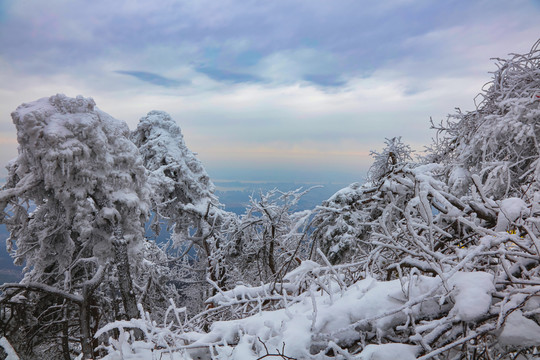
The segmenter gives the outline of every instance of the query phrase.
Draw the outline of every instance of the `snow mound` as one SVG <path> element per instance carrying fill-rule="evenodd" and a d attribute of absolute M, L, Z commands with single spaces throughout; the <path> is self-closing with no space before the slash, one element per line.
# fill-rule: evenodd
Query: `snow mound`
<path fill-rule="evenodd" d="M 540 326 L 534 321 L 525 317 L 521 310 L 516 310 L 507 316 L 503 329 L 499 337 L 500 344 L 522 347 L 540 346 Z"/>
<path fill-rule="evenodd" d="M 286 355 L 295 358 L 322 358 L 325 348 L 319 345 L 320 339 L 330 339 L 340 346 L 356 343 L 364 334 L 375 333 L 380 334 L 391 333 L 393 328 L 406 325 L 408 317 L 429 319 L 440 315 L 450 310 L 449 315 L 457 321 L 473 321 L 488 312 L 493 289 L 493 275 L 481 272 L 458 272 L 446 280 L 451 289 L 446 290 L 439 277 L 417 276 L 413 282 L 401 284 L 400 280 L 380 281 L 370 278 L 360 280 L 346 288 L 341 288 L 338 281 L 322 274 L 323 267 L 316 268 L 314 262 L 307 262 L 304 266 L 290 274 L 287 278 L 296 280 L 301 275 L 310 271 L 314 274 L 319 274 L 316 281 L 330 280 L 321 290 L 313 286 L 295 297 L 286 296 L 284 291 L 281 299 L 285 307 L 272 311 L 260 311 L 254 315 L 240 319 L 214 322 L 207 333 L 194 331 L 181 334 L 180 339 L 190 344 L 183 349 L 191 353 L 191 349 L 212 348 L 217 352 L 213 359 L 233 360 L 255 359 L 265 355 L 267 349 L 285 349 Z M 389 343 L 387 344 L 366 346 L 358 359 L 386 359 L 391 358 L 414 359 L 421 346 Z M 270 297 L 271 287 L 257 287 L 252 289 L 242 286 L 213 297 L 215 306 L 224 306 L 253 299 L 257 294 L 259 302 L 269 299 L 279 300 L 279 296 Z M 454 305 L 441 305 L 437 298 L 455 298 Z M 129 325 L 125 322 L 111 325 L 106 330 Z M 138 323 L 132 322 L 131 326 L 140 327 Z"/>
<path fill-rule="evenodd" d="M 419 351 L 419 346 L 410 345 L 404 344 L 387 344 L 375 345 L 371 344 L 366 346 L 362 352 L 359 355 L 357 359 L 360 360 L 392 360 L 396 359 L 405 360 L 415 360 L 416 356 Z"/>
<path fill-rule="evenodd" d="M 449 284 L 455 287 L 454 295 L 455 303 L 453 310 L 459 320 L 470 322 L 474 321 L 488 312 L 492 300 L 491 293 L 495 291 L 495 287 L 493 283 L 494 279 L 493 275 L 483 272 L 458 272 L 449 280 Z"/>
<path fill-rule="evenodd" d="M 526 214 L 528 210 L 525 201 L 519 198 L 513 198 L 515 197 L 505 199 L 500 202 L 500 211 L 497 220 L 496 231 L 506 231 L 510 230 L 511 224 L 521 217 L 521 216 Z"/>

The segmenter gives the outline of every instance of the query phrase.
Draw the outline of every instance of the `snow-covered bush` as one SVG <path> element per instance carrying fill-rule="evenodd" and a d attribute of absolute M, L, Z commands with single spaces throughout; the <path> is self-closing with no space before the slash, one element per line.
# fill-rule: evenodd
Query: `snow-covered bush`
<path fill-rule="evenodd" d="M 413 160 L 411 156 L 413 151 L 409 145 L 402 143 L 401 137 L 393 137 L 395 138 L 385 140 L 385 148 L 380 153 L 373 150 L 370 153 L 374 160 L 368 172 L 368 181 L 377 184 L 387 175 L 399 166 L 402 166 Z"/>
<path fill-rule="evenodd" d="M 369 247 L 366 241 L 373 231 L 373 226 L 380 222 L 383 211 L 386 226 L 392 227 L 402 215 L 399 211 L 411 197 L 411 192 L 404 190 L 410 182 L 406 175 L 412 167 L 416 166 L 412 161 L 412 151 L 409 146 L 401 142 L 401 137 L 386 139 L 384 149 L 380 152 L 370 151 L 374 161 L 368 172 L 368 181 L 364 184 L 354 183 L 338 192 L 316 209 L 313 222 L 313 240 L 323 251 L 332 263 L 345 262 L 359 256 L 364 257 L 369 253 Z M 403 179 L 390 185 L 389 179 Z"/>
<path fill-rule="evenodd" d="M 308 225 L 312 212 L 308 210 L 295 212 L 295 207 L 302 196 L 306 194 L 310 189 L 306 190 L 299 189 L 285 193 L 275 189 L 265 193 L 260 193 L 258 197 L 251 196 L 250 201 L 246 208 L 245 214 L 230 222 L 227 227 L 222 229 L 221 251 L 216 253 L 216 257 L 223 258 L 224 271 L 227 275 L 227 287 L 235 286 L 237 282 L 254 285 L 281 279 L 287 271 L 294 269 L 299 263 L 301 258 L 305 258 L 307 243 L 305 231 Z"/>
<path fill-rule="evenodd" d="M 358 254 L 368 255 L 364 250 L 363 242 L 371 231 L 370 220 L 380 215 L 380 210 L 374 207 L 372 212 L 369 208 L 370 194 L 376 191 L 377 187 L 354 183 L 337 192 L 330 198 L 317 207 L 312 224 L 313 231 L 312 240 L 316 246 L 320 247 L 332 263 L 340 263 L 349 261 Z"/>
<path fill-rule="evenodd" d="M 465 169 L 480 176 L 487 195 L 496 197 L 519 196 L 524 193 L 529 185 L 537 181 L 540 169 L 539 161 L 540 149 L 538 139 L 540 135 L 538 120 L 540 116 L 540 40 L 528 54 L 516 55 L 509 59 L 497 59 L 497 68 L 487 90 L 483 92 L 476 98 L 480 100 L 475 111 L 464 113 L 458 110 L 456 114 L 450 115 L 446 122 L 433 126 L 438 132 L 437 141 L 431 146 L 432 151 L 428 156 L 428 161 L 445 162 L 448 166 L 446 171 L 455 172 L 455 168 Z M 467 173 L 463 173 L 461 177 L 464 181 L 471 180 Z"/>

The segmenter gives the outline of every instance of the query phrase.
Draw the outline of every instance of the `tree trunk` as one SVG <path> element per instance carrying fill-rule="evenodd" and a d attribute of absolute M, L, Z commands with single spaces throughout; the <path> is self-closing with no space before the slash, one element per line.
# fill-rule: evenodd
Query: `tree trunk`
<path fill-rule="evenodd" d="M 84 283 L 82 287 L 82 301 L 79 302 L 80 310 L 80 321 L 81 343 L 83 355 L 82 359 L 94 359 L 93 344 L 93 333 L 91 327 L 91 308 L 92 300 L 91 298 L 94 291 L 102 282 L 105 274 L 105 269 L 103 266 L 99 266 L 92 278 Z"/>
<path fill-rule="evenodd" d="M 133 289 L 132 279 L 130 273 L 130 265 L 127 250 L 127 245 L 124 241 L 120 227 L 115 227 L 114 232 L 115 240 L 114 238 L 115 261 L 118 273 L 118 277 L 119 287 L 125 311 L 129 319 L 139 318 L 139 311 L 138 311 L 136 298 Z"/>
<path fill-rule="evenodd" d="M 92 336 L 90 328 L 90 310 L 89 312 L 90 303 L 88 297 L 85 296 L 83 301 L 80 307 L 80 319 L 81 343 L 83 355 L 82 359 L 93 359 L 94 357 L 92 343 Z"/>
<path fill-rule="evenodd" d="M 63 312 L 62 333 L 61 343 L 64 360 L 71 360 L 71 358 L 69 348 L 69 329 L 68 314 L 69 316 L 68 309 L 68 305 L 66 301 L 64 300 Z"/>

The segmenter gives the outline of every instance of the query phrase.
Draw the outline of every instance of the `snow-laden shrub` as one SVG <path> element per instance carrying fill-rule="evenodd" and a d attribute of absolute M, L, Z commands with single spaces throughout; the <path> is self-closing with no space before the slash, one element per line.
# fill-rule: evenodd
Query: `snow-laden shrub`
<path fill-rule="evenodd" d="M 411 156 L 413 151 L 409 145 L 402 143 L 401 137 L 393 137 L 395 138 L 385 140 L 385 148 L 380 152 L 372 150 L 370 153 L 374 160 L 368 172 L 368 181 L 377 185 L 387 175 L 399 166 L 402 166 L 413 160 Z"/>
<path fill-rule="evenodd" d="M 223 230 L 220 249 L 215 256 L 223 259 L 222 265 L 226 267 L 227 287 L 233 287 L 238 283 L 254 285 L 274 281 L 278 281 L 284 276 L 286 272 L 298 266 L 300 259 L 305 257 L 307 244 L 305 231 L 310 219 L 312 212 L 308 210 L 295 212 L 294 209 L 301 197 L 309 191 L 300 189 L 284 192 L 275 189 L 265 193 L 261 193 L 257 196 L 251 196 L 245 213 L 229 223 Z"/>
<path fill-rule="evenodd" d="M 539 140 L 540 133 L 540 41 L 533 46 L 530 52 L 522 55 L 514 55 L 509 59 L 497 59 L 498 70 L 494 72 L 492 81 L 486 85 L 487 89 L 477 97 L 479 102 L 475 111 L 465 113 L 460 111 L 448 117 L 447 121 L 433 126 L 438 132 L 437 140 L 432 147 L 432 151 L 426 160 L 448 163 L 447 171 L 452 171 L 456 167 L 465 169 L 480 176 L 488 196 L 505 197 L 523 193 L 529 185 L 537 181 L 540 169 L 538 158 L 540 153 Z M 464 176 L 465 181 L 471 177 Z"/>

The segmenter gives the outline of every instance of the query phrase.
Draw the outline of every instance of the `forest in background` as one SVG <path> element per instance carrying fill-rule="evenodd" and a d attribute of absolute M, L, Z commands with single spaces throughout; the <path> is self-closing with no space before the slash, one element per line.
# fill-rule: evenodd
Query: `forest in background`
<path fill-rule="evenodd" d="M 497 60 L 492 81 L 477 98 L 477 110 L 464 113 L 458 109 L 447 120 L 431 124 L 437 136 L 421 159 L 398 137 L 387 139 L 384 150 L 372 153 L 374 161 L 365 184 L 356 183 L 345 187 L 313 209 L 297 211 L 296 206 L 309 189 L 275 190 L 253 196 L 241 215 L 224 210 L 203 165 L 185 145 L 179 126 L 165 112 L 153 111 L 141 119 L 135 131 L 98 109 L 91 98 L 56 95 L 19 106 L 12 116 L 18 132 L 19 156 L 8 165 L 9 177 L 0 191 L 0 221 L 11 233 L 8 249 L 17 264 L 26 264 L 21 282 L 2 284 L 0 323 L 3 335 L 20 358 L 65 359 L 151 359 L 165 357 L 176 359 L 389 359 L 535 359 L 540 353 L 540 142 L 540 48 L 537 42 L 528 53 Z M 147 221 L 157 237 L 164 223 L 172 233 L 163 247 L 144 237 Z"/>

